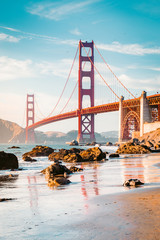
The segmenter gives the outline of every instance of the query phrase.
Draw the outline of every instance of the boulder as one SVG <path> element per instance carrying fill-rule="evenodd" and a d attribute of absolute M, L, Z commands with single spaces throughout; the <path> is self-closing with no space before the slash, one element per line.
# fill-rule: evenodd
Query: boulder
<path fill-rule="evenodd" d="M 84 171 L 83 170 L 82 168 L 78 168 L 74 166 L 71 166 L 69 170 L 73 173 L 74 172 Z"/>
<path fill-rule="evenodd" d="M 138 179 L 128 179 L 130 180 L 126 180 L 123 184 L 123 186 L 135 186 L 133 187 L 141 185 L 145 184 L 143 183 Z"/>
<path fill-rule="evenodd" d="M 47 179 L 49 178 L 53 178 L 57 175 L 63 175 L 63 177 L 66 172 L 66 174 L 70 174 L 72 173 L 67 167 L 63 165 L 58 161 L 56 161 L 56 162 L 45 169 L 41 171 L 44 175 L 45 174 Z"/>
<path fill-rule="evenodd" d="M 106 145 L 107 146 L 111 146 L 114 145 L 110 142 L 107 142 Z"/>
<path fill-rule="evenodd" d="M 36 162 L 37 160 L 32 158 L 28 156 L 24 156 L 26 157 L 23 157 L 23 160 L 27 162 Z"/>
<path fill-rule="evenodd" d="M 62 149 L 59 150 L 59 152 L 53 152 L 53 153 L 49 155 L 48 159 L 51 161 L 58 160 L 63 160 L 67 162 L 78 161 L 82 160 L 81 159 L 81 156 L 80 158 L 79 153 L 83 150 L 75 148 L 71 148 L 70 150 Z"/>
<path fill-rule="evenodd" d="M 70 146 L 78 146 L 79 145 L 77 140 L 72 140 L 70 144 Z"/>
<path fill-rule="evenodd" d="M 79 154 L 74 153 L 71 153 L 67 154 L 65 157 L 64 155 L 63 161 L 68 162 L 82 162 L 83 159 L 82 158 Z"/>
<path fill-rule="evenodd" d="M 62 185 L 66 185 L 72 182 L 68 179 L 64 177 L 57 177 L 53 179 L 49 179 L 48 184 L 49 187 L 59 186 Z"/>
<path fill-rule="evenodd" d="M 109 153 L 109 158 L 118 158 L 119 156 L 119 154 L 115 153 L 111 153 L 110 155 Z"/>
<path fill-rule="evenodd" d="M 69 150 L 62 149 L 58 152 L 54 152 L 51 154 L 50 154 L 48 158 L 52 161 L 57 160 L 62 160 L 66 162 L 79 162 L 96 161 L 100 161 L 105 158 L 106 158 L 106 154 L 102 152 L 102 150 L 100 148 L 96 147 L 92 148 L 90 148 L 86 150 L 84 150 L 73 148 Z"/>
<path fill-rule="evenodd" d="M 11 153 L 6 153 L 3 151 L 1 151 L 0 154 L 0 170 L 13 169 L 18 169 L 19 166 L 17 157 L 13 154 Z"/>
<path fill-rule="evenodd" d="M 20 149 L 20 147 L 16 146 L 10 146 L 12 147 L 8 147 L 8 149 Z"/>
<path fill-rule="evenodd" d="M 83 162 L 90 161 L 100 161 L 105 158 L 106 158 L 106 154 L 103 152 L 102 151 L 99 147 L 93 147 L 95 148 L 90 148 L 81 152 L 80 153 L 81 158 L 82 156 L 82 160 Z"/>
<path fill-rule="evenodd" d="M 34 147 L 31 151 L 23 154 L 22 156 L 23 160 L 26 156 L 33 157 L 48 156 L 53 152 L 54 152 L 54 149 L 50 148 L 50 147 L 38 145 L 39 146 Z"/>
<path fill-rule="evenodd" d="M 67 174 L 71 174 L 72 173 L 66 166 L 62 165 L 59 161 L 54 161 L 56 162 L 45 169 L 41 171 L 41 172 L 46 175 L 45 176 L 48 181 L 48 185 L 51 187 L 61 185 L 69 184 L 70 182 L 71 181 L 66 178 L 67 176 Z"/>
<path fill-rule="evenodd" d="M 121 154 L 146 154 L 151 152 L 151 149 L 145 145 L 141 144 L 143 145 L 136 145 L 131 142 L 126 143 L 121 145 L 120 146 L 116 152 L 116 153 Z"/>

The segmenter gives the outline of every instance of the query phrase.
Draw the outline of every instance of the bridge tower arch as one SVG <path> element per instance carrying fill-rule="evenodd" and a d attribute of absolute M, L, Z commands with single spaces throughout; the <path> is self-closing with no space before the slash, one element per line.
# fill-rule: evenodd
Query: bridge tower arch
<path fill-rule="evenodd" d="M 25 142 L 28 143 L 34 143 L 35 141 L 35 136 L 34 129 L 28 129 L 28 126 L 34 124 L 35 114 L 34 109 L 35 111 L 34 104 L 34 94 L 27 94 L 27 98 L 26 113 L 26 138 Z"/>
<path fill-rule="evenodd" d="M 94 114 L 89 114 L 83 115 L 82 116 L 81 111 L 83 107 L 84 96 L 89 96 L 90 103 L 90 107 L 94 107 L 94 50 L 93 41 L 91 42 L 81 42 L 80 40 L 79 45 L 79 65 L 78 86 L 78 135 L 77 140 L 80 142 L 90 142 L 95 141 L 94 126 Z M 85 80 L 85 78 L 88 78 L 90 82 L 90 88 L 86 88 L 88 89 L 83 88 L 83 83 Z M 90 64 L 90 69 L 86 71 L 83 70 L 83 66 L 89 62 Z M 87 54 L 87 52 L 89 48 L 89 52 Z"/>

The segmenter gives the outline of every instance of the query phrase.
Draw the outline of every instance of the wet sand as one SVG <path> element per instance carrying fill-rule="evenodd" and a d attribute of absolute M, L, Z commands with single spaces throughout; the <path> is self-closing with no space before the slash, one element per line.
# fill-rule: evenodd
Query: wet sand
<path fill-rule="evenodd" d="M 126 193 L 116 194 L 112 195 L 100 196 L 91 201 L 92 208 L 93 212 L 89 217 L 75 226 L 73 227 L 79 229 L 79 239 L 109 240 L 160 240 L 160 188 L 150 188 L 148 189 L 137 189 L 131 190 Z"/>

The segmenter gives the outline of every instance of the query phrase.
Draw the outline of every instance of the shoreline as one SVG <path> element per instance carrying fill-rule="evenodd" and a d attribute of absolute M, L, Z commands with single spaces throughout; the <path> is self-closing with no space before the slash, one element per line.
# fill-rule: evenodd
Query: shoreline
<path fill-rule="evenodd" d="M 117 194 L 109 195 L 105 195 L 99 196 L 89 201 L 92 207 L 92 213 L 74 227 L 78 228 L 79 232 L 82 232 L 82 238 L 81 237 L 78 239 L 86 239 L 102 240 L 106 239 L 113 240 L 152 240 L 156 240 L 160 239 L 160 187 L 153 187 L 149 188 L 138 188 L 121 193 Z M 87 233 L 89 237 L 87 238 Z"/>

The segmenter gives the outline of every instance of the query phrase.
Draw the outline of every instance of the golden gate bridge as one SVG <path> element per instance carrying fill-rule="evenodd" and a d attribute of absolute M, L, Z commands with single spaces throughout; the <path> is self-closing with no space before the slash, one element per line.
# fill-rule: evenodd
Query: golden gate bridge
<path fill-rule="evenodd" d="M 107 63 L 94 42 L 85 42 L 79 41 L 75 56 L 72 63 L 70 71 L 61 94 L 51 113 L 47 117 L 35 122 L 35 103 L 34 94 L 27 94 L 26 121 L 26 143 L 35 141 L 35 136 L 34 129 L 47 124 L 73 118 L 78 118 L 78 133 L 77 140 L 80 142 L 90 142 L 95 141 L 95 114 L 110 112 L 119 111 L 119 141 L 125 141 L 132 138 L 132 132 L 136 132 L 142 135 L 144 131 L 144 122 L 152 123 L 150 122 L 160 121 L 160 94 L 158 94 L 147 96 L 145 90 L 140 97 L 135 97 L 133 93 L 124 85 L 112 70 L 108 63 Z M 78 76 L 70 96 L 59 113 L 60 114 L 53 115 L 53 113 L 58 106 L 61 100 L 70 78 L 76 59 L 78 53 L 79 51 Z M 95 104 L 95 75 L 99 77 L 106 87 L 108 91 L 106 94 L 109 98 L 109 103 L 101 104 Z M 94 55 L 95 49 L 103 63 L 103 68 L 107 68 L 112 77 L 107 81 L 100 71 L 94 60 Z M 78 107 L 73 111 L 64 112 L 77 88 L 78 86 Z M 84 108 L 84 100 L 87 95 L 88 99 L 88 106 Z M 124 100 L 124 95 L 129 96 L 127 100 Z M 86 86 L 86 82 L 90 83 Z M 100 89 L 100 94 L 103 92 Z"/>

